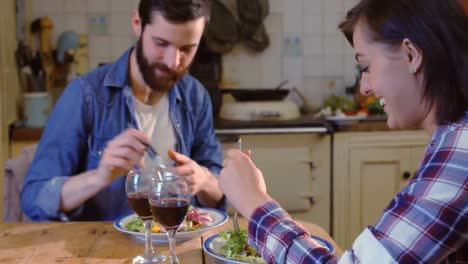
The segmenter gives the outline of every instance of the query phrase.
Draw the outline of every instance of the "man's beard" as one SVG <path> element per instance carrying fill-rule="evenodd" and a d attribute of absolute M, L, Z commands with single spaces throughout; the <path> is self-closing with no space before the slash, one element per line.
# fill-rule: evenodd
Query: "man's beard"
<path fill-rule="evenodd" d="M 172 70 L 167 66 L 163 63 L 159 62 L 150 63 L 143 53 L 143 48 L 142 39 L 141 36 L 137 43 L 136 50 L 136 57 L 137 63 L 143 79 L 148 86 L 154 91 L 163 92 L 168 92 L 172 88 L 175 83 L 181 79 L 183 75 L 187 73 L 189 67 L 185 67 L 180 66 L 173 70 Z M 156 69 L 163 72 L 168 73 L 167 76 L 161 76 L 157 74 Z"/>

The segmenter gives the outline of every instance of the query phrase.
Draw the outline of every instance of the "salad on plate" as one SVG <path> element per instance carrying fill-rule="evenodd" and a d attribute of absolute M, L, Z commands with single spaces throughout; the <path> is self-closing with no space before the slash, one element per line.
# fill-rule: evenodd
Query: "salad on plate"
<path fill-rule="evenodd" d="M 213 221 L 212 217 L 209 213 L 200 211 L 200 210 L 194 207 L 190 206 L 188 211 L 184 220 L 179 227 L 177 231 L 179 232 L 184 231 L 192 231 L 197 230 L 205 226 L 206 223 Z M 144 233 L 144 221 L 136 215 L 124 226 L 127 230 L 132 231 Z M 161 226 L 158 222 L 153 219 L 151 231 L 154 233 L 165 233 L 166 231 L 163 226 Z"/>

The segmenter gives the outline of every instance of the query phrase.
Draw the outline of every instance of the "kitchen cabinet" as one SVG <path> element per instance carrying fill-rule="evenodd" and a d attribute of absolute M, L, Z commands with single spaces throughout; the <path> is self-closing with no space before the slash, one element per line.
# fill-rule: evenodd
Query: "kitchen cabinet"
<path fill-rule="evenodd" d="M 236 140 L 241 137 L 244 150 L 250 149 L 252 158 L 258 168 L 262 170 L 267 186 L 268 193 L 275 199 L 296 219 L 316 223 L 329 232 L 331 225 L 331 136 L 323 133 L 286 133 L 282 134 L 245 134 L 231 135 L 229 140 L 225 136 L 221 137 L 223 150 L 236 147 Z M 243 191 L 241 186 L 238 191 Z"/>
<path fill-rule="evenodd" d="M 394 196 L 407 182 L 409 178 L 413 176 L 421 161 L 429 138 L 423 131 L 388 131 L 384 132 L 372 132 L 336 133 L 334 137 L 333 154 L 334 170 L 333 197 L 334 201 L 333 216 L 334 237 L 339 245 L 345 248 L 349 248 L 356 237 L 369 225 L 375 224 L 383 210 Z"/>
<path fill-rule="evenodd" d="M 16 27 L 12 26 L 16 24 L 15 15 L 15 1 L 10 0 L 6 1 L 1 1 L 0 6 L 0 161 L 2 162 L 0 176 L 0 197 L 3 197 L 4 182 L 4 176 L 3 174 L 5 161 L 8 157 L 8 134 L 6 133 L 8 124 L 17 118 L 17 102 L 19 101 L 21 89 L 20 89 L 15 58 L 15 50 L 17 45 L 16 34 Z M 0 215 L 2 215 L 2 206 L 0 206 Z"/>

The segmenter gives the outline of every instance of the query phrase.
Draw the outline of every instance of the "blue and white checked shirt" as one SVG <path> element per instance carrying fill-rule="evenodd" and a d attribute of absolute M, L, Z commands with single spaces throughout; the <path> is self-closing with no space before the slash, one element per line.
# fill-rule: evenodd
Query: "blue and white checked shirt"
<path fill-rule="evenodd" d="M 409 182 L 393 199 L 384 211 L 377 224 L 366 228 L 357 238 L 350 249 L 339 259 L 311 239 L 306 230 L 292 220 L 279 204 L 270 200 L 255 210 L 249 223 L 249 243 L 255 246 L 268 263 L 460 263 L 468 263 L 468 219 L 467 215 L 468 207 L 468 112 L 460 121 L 449 125 L 443 125 L 438 128 L 426 150 L 423 161 L 415 176 Z"/>

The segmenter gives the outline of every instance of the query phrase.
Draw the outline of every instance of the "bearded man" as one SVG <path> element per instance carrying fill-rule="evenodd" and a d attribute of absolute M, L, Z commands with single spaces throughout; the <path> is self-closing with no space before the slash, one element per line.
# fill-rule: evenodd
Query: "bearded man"
<path fill-rule="evenodd" d="M 33 220 L 113 220 L 132 211 L 128 204 L 125 192 L 125 174 L 135 168 L 149 169 L 156 164 L 144 152 L 148 145 L 153 146 L 168 166 L 174 165 L 175 172 L 186 177 L 193 196 L 192 203 L 197 206 L 211 207 L 224 209 L 226 203 L 223 194 L 217 184 L 217 175 L 221 168 L 221 148 L 214 132 L 210 98 L 204 87 L 187 72 L 196 52 L 210 13 L 210 0 L 141 0 L 132 17 L 132 28 L 138 39 L 137 44 L 128 50 L 116 61 L 98 68 L 72 81 L 62 94 L 50 116 L 37 149 L 35 157 L 27 173 L 21 195 L 21 206 L 24 213 Z"/>

